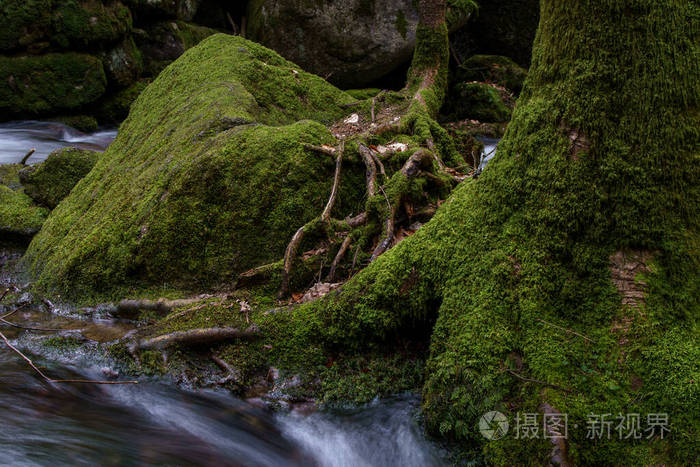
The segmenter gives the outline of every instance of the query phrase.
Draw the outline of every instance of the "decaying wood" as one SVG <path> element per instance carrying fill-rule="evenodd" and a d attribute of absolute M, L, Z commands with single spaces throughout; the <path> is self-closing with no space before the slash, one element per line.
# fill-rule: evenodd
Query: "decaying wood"
<path fill-rule="evenodd" d="M 350 218 L 346 218 L 345 221 L 351 229 L 354 228 L 358 227 L 365 224 L 367 221 L 367 212 L 363 212 L 357 216 Z"/>
<path fill-rule="evenodd" d="M 309 144 L 304 144 L 303 146 L 305 149 L 325 154 L 333 156 L 335 156 L 337 152 L 336 148 L 335 148 L 328 146 L 320 146 Z"/>
<path fill-rule="evenodd" d="M 69 379 L 54 379 L 49 377 L 45 374 L 24 354 L 18 349 L 10 343 L 6 336 L 0 331 L 0 337 L 8 347 L 23 359 L 45 380 L 50 383 L 61 383 L 84 384 L 116 385 L 133 384 L 138 384 L 138 381 L 105 381 L 91 380 Z"/>
<path fill-rule="evenodd" d="M 20 163 L 24 166 L 26 165 L 30 157 L 35 153 L 36 149 L 34 148 L 32 148 L 22 159 Z"/>
<path fill-rule="evenodd" d="M 345 255 L 352 242 L 352 235 L 347 235 L 342 244 L 330 266 L 330 271 L 327 278 L 327 282 L 335 282 L 336 272 L 338 265 Z"/>
<path fill-rule="evenodd" d="M 147 350 L 152 349 L 161 350 L 171 346 L 180 344 L 185 345 L 210 344 L 229 340 L 254 337 L 260 333 L 259 328 L 254 324 L 243 331 L 233 327 L 211 328 L 203 328 L 184 331 L 178 331 L 147 339 L 144 339 L 130 343 L 127 347 L 132 354 L 139 350 Z"/>
<path fill-rule="evenodd" d="M 343 151 L 342 146 L 337 155 L 336 159 L 334 179 L 329 199 L 321 215 L 321 220 L 324 224 L 328 224 L 330 220 L 330 216 L 336 200 L 341 178 L 341 172 Z"/>

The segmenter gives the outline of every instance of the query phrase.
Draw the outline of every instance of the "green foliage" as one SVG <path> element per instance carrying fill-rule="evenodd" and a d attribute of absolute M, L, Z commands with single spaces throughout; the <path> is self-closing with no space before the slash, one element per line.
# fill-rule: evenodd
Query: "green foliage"
<path fill-rule="evenodd" d="M 19 175 L 25 191 L 34 201 L 51 209 L 55 208 L 70 192 L 77 183 L 90 171 L 97 161 L 99 154 L 93 151 L 67 147 L 52 152 L 45 161 L 28 167 L 20 171 Z"/>
<path fill-rule="evenodd" d="M 177 62 L 167 68 L 137 99 L 118 136 L 91 171 L 53 212 L 43 232 L 31 245 L 25 259 L 43 287 L 76 296 L 111 291 L 124 284 L 172 282 L 203 285 L 232 280 L 240 271 L 280 259 L 294 230 L 320 213 L 328 197 L 335 162 L 328 156 L 304 149 L 303 144 L 334 143 L 333 137 L 321 123 L 330 123 L 346 113 L 339 105 L 355 100 L 315 76 L 299 71 L 297 67 L 266 48 L 237 37 L 216 34 L 184 54 Z M 364 186 L 343 186 L 338 211 L 355 209 Z"/>
<path fill-rule="evenodd" d="M 0 81 L 5 83 L 0 89 L 0 112 L 6 115 L 19 116 L 31 116 L 43 113 L 75 109 L 97 100 L 105 91 L 106 77 L 100 60 L 92 56 L 72 53 L 50 54 L 39 56 L 7 57 L 0 56 Z"/>

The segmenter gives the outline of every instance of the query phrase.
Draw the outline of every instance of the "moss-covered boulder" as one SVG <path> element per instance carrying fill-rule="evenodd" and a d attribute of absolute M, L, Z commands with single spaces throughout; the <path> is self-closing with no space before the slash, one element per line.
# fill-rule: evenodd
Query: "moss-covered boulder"
<path fill-rule="evenodd" d="M 99 153 L 92 151 L 68 147 L 53 151 L 45 161 L 22 169 L 19 173 L 20 180 L 24 187 L 25 193 L 38 203 L 51 209 L 55 208 L 61 200 L 65 198 L 79 181 L 90 171 L 97 161 Z"/>
<path fill-rule="evenodd" d="M 454 119 L 472 119 L 487 122 L 507 122 L 510 118 L 511 112 L 504 102 L 498 90 L 492 86 L 484 83 L 471 82 L 469 83 L 460 83 L 455 86 L 445 107 L 447 113 Z"/>
<path fill-rule="evenodd" d="M 51 30 L 52 19 L 50 15 L 52 0 L 3 0 L 0 4 L 0 51 L 4 51 L 22 48 L 46 38 Z"/>
<path fill-rule="evenodd" d="M 53 2 L 51 42 L 62 48 L 80 49 L 96 43 L 115 43 L 132 29 L 132 18 L 129 9 L 118 1 L 105 2 L 98 0 L 60 0 Z"/>
<path fill-rule="evenodd" d="M 144 71 L 146 76 L 155 76 L 173 61 L 177 59 L 186 50 L 196 45 L 207 37 L 217 33 L 214 29 L 196 25 L 182 21 L 168 21 L 153 24 L 144 29 L 135 31 L 135 37 L 138 48 L 142 52 L 144 60 Z"/>
<path fill-rule="evenodd" d="M 121 88 L 127 87 L 138 79 L 143 69 L 143 61 L 141 53 L 136 46 L 132 37 L 128 37 L 115 47 L 101 54 L 104 69 L 109 82 L 116 87 Z"/>
<path fill-rule="evenodd" d="M 39 56 L 7 57 L 0 56 L 0 80 L 3 84 L 0 88 L 0 114 L 8 116 L 34 116 L 51 112 L 76 109 L 97 99 L 104 93 L 106 86 L 106 79 L 101 61 L 97 58 L 89 55 L 73 53 L 51 54 Z"/>
<path fill-rule="evenodd" d="M 19 237 L 27 237 L 36 234 L 40 229 L 48 214 L 48 210 L 35 205 L 30 197 L 24 193 L 18 178 L 18 173 L 23 166 L 17 164 L 0 165 L 0 240 L 13 240 Z"/>
<path fill-rule="evenodd" d="M 335 162 L 328 156 L 305 149 L 304 144 L 332 144 L 334 139 L 325 126 L 345 114 L 340 105 L 354 102 L 353 98 L 260 45 L 232 36 L 214 35 L 186 53 L 166 69 L 136 100 L 116 139 L 93 168 L 51 214 L 41 233 L 34 239 L 24 259 L 43 287 L 79 295 L 113 292 L 120 286 L 136 283 L 214 283 L 226 281 L 245 269 L 279 259 L 294 230 L 319 214 L 328 198 Z M 337 216 L 349 214 L 347 208 L 364 188 L 348 186 L 341 190 Z"/>
<path fill-rule="evenodd" d="M 471 57 L 460 66 L 455 74 L 455 82 L 469 82 L 476 81 L 493 83 L 503 87 L 517 96 L 522 89 L 524 81 L 527 75 L 527 71 L 512 60 L 507 57 L 492 55 L 475 55 Z"/>
<path fill-rule="evenodd" d="M 125 0 L 127 4 L 138 16 L 145 18 L 164 18 L 179 19 L 189 21 L 195 16 L 201 0 Z"/>

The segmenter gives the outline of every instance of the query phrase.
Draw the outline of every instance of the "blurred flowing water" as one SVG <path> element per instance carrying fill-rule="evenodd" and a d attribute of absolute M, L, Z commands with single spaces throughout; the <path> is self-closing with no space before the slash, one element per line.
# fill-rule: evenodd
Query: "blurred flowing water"
<path fill-rule="evenodd" d="M 0 465 L 25 466 L 142 465 L 213 466 L 434 466 L 447 464 L 446 453 L 424 435 L 418 416 L 420 402 L 416 396 L 404 396 L 375 402 L 365 407 L 319 411 L 309 415 L 298 412 L 273 413 L 243 401 L 222 390 L 190 390 L 159 379 L 141 377 L 138 385 L 59 384 L 46 382 L 27 363 L 0 340 Z M 0 331 L 51 378 L 104 380 L 114 376 L 118 368 L 104 352 L 102 344 L 119 339 L 134 328 L 134 323 L 103 318 L 88 318 L 66 307 L 56 307 L 51 313 L 43 306 L 27 306 L 6 319 L 25 326 L 59 329 L 58 335 L 73 337 L 75 344 L 59 345 L 45 341 L 58 333 L 22 330 L 0 324 Z M 0 291 L 18 280 L 7 268 L 19 258 L 20 251 L 0 251 Z M 9 310 L 0 305 L 0 316 Z M 129 379 L 128 375 L 118 375 L 119 380 Z"/>
<path fill-rule="evenodd" d="M 84 133 L 61 123 L 53 122 L 27 121 L 15 121 L 11 122 L 0 123 L 0 164 L 17 163 L 33 148 L 37 149 L 28 162 L 33 163 L 43 161 L 49 153 L 62 147 L 71 146 L 98 151 L 104 151 L 117 135 L 117 129 L 99 129 L 93 133 Z"/>

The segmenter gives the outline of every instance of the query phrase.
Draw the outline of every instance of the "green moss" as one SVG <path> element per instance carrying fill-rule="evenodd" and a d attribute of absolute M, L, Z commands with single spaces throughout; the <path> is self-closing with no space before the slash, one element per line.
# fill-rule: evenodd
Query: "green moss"
<path fill-rule="evenodd" d="M 382 91 L 377 88 L 368 88 L 366 89 L 354 89 L 348 90 L 345 92 L 358 100 L 370 99 L 378 95 Z"/>
<path fill-rule="evenodd" d="M 112 2 L 104 2 L 97 0 L 62 0 L 56 3 L 53 13 L 53 32 L 51 38 L 52 42 L 63 48 L 74 47 L 81 48 L 93 43 L 115 42 L 131 30 L 132 20 L 130 10 L 118 1 Z"/>
<path fill-rule="evenodd" d="M 36 206 L 29 197 L 20 191 L 13 190 L 3 185 L 0 185 L 0 234 L 5 234 L 25 236 L 30 236 L 36 234 L 41 228 L 48 214 L 48 210 Z"/>
<path fill-rule="evenodd" d="M 0 87 L 0 112 L 9 116 L 33 116 L 45 113 L 79 108 L 98 99 L 105 91 L 106 79 L 100 60 L 92 56 L 73 53 L 51 54 L 39 56 L 13 57 L 0 57 L 0 81 L 7 84 Z"/>
<path fill-rule="evenodd" d="M 99 153 L 92 151 L 68 147 L 51 152 L 45 161 L 28 167 L 19 172 L 19 176 L 24 188 L 25 193 L 38 203 L 51 209 L 55 208 L 71 191 L 76 184 L 92 169 L 98 159 Z"/>
<path fill-rule="evenodd" d="M 454 119 L 473 119 L 488 122 L 507 122 L 510 117 L 510 111 L 501 98 L 497 90 L 488 84 L 476 83 L 460 83 L 455 86 L 453 93 L 448 101 L 445 111 Z"/>
<path fill-rule="evenodd" d="M 3 185 L 11 189 L 16 191 L 22 188 L 19 178 L 19 171 L 24 167 L 20 164 L 0 164 L 0 185 Z"/>
<path fill-rule="evenodd" d="M 45 38 L 51 29 L 51 8 L 52 0 L 4 0 L 0 6 L 0 50 L 11 50 L 25 46 Z"/>
<path fill-rule="evenodd" d="M 521 92 L 524 81 L 527 75 L 527 71 L 507 57 L 490 55 L 474 55 L 464 62 L 456 72 L 455 82 L 467 82 L 476 81 L 493 83 L 502 86 L 517 95 Z"/>
<path fill-rule="evenodd" d="M 77 338 L 69 336 L 65 337 L 58 336 L 54 336 L 40 341 L 43 346 L 55 349 L 62 351 L 74 351 L 80 349 L 84 342 Z"/>
<path fill-rule="evenodd" d="M 101 54 L 104 69 L 109 82 L 114 86 L 120 88 L 126 87 L 133 83 L 140 75 L 143 69 L 143 59 L 141 53 L 137 48 L 132 38 L 128 37 L 117 46 L 108 51 Z"/>
<path fill-rule="evenodd" d="M 166 70 L 139 96 L 115 140 L 91 171 L 52 214 L 41 236 L 34 241 L 25 258 L 43 286 L 75 295 L 109 290 L 120 284 L 178 282 L 192 284 L 212 284 L 232 280 L 240 271 L 279 259 L 294 230 L 321 212 L 329 193 L 334 163 L 328 156 L 304 149 L 303 144 L 334 143 L 333 137 L 320 122 L 331 123 L 346 112 L 339 106 L 354 99 L 315 76 L 299 71 L 297 67 L 266 48 L 237 37 L 216 34 L 188 52 Z M 343 186 L 338 206 L 339 214 L 355 208 L 364 186 Z"/>
<path fill-rule="evenodd" d="M 568 455 L 572 464 L 591 465 L 644 464 L 694 465 L 699 457 L 700 386 L 698 382 L 700 295 L 700 169 L 697 163 L 700 140 L 700 69 L 697 64 L 700 10 L 695 2 L 606 0 L 562 2 L 544 1 L 531 71 L 497 156 L 478 179 L 463 182 L 427 225 L 382 256 L 325 299 L 284 314 L 284 322 L 293 323 L 284 341 L 306 348 L 319 343 L 323 353 L 363 352 L 434 324 L 423 394 L 428 429 L 454 442 L 491 465 L 547 464 L 553 446 L 543 439 L 486 441 L 476 429 L 480 416 L 491 410 L 501 410 L 513 420 L 517 412 L 540 412 L 545 402 L 569 417 Z M 672 431 L 664 439 L 587 439 L 587 419 L 590 414 L 668 413 Z M 630 264 L 644 264 L 645 273 L 636 279 L 644 298 L 627 305 L 612 277 L 619 251 Z"/>

